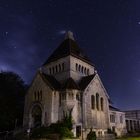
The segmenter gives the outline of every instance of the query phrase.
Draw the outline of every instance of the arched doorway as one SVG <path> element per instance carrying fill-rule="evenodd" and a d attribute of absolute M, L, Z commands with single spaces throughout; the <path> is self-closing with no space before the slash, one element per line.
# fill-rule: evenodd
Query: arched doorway
<path fill-rule="evenodd" d="M 33 127 L 40 127 L 42 123 L 42 111 L 40 106 L 38 105 L 37 105 L 33 107 L 32 111 L 33 123 Z"/>

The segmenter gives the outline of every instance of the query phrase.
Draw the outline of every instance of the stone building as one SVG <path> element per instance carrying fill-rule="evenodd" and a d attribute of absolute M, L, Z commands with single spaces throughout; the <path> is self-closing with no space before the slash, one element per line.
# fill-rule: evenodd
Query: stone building
<path fill-rule="evenodd" d="M 121 111 L 115 111 L 109 110 L 109 96 L 98 74 L 94 65 L 79 47 L 75 40 L 71 31 L 67 32 L 64 40 L 41 67 L 37 72 L 31 84 L 27 94 L 26 93 L 25 101 L 24 118 L 23 123 L 24 127 L 30 128 L 42 125 L 48 126 L 52 123 L 56 123 L 57 121 L 61 121 L 67 115 L 71 114 L 73 123 L 73 130 L 74 136 L 80 136 L 85 137 L 91 128 L 96 132 L 97 136 L 104 136 L 107 132 L 108 129 L 112 127 L 112 125 L 110 122 L 110 114 L 114 113 L 119 114 L 121 114 Z M 120 130 L 125 128 L 125 123 L 122 122 L 123 126 L 117 125 L 117 121 L 114 125 L 117 132 Z M 124 114 L 122 111 L 123 117 L 124 120 Z M 116 128 L 119 127 L 119 130 Z"/>
<path fill-rule="evenodd" d="M 125 111 L 126 119 L 126 127 L 128 132 L 131 132 L 140 131 L 140 110 L 128 110 L 130 111 Z"/>
<path fill-rule="evenodd" d="M 112 132 L 116 133 L 118 137 L 122 136 L 127 133 L 126 129 L 125 114 L 125 113 L 121 111 L 117 108 L 114 107 L 110 105 L 109 107 L 110 121 L 110 128 Z"/>

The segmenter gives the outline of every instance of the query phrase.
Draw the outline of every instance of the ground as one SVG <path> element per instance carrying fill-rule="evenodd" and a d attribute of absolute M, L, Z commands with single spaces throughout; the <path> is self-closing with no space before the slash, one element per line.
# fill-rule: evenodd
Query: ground
<path fill-rule="evenodd" d="M 127 138 L 123 138 L 117 140 L 140 140 L 140 137 L 131 137 Z"/>

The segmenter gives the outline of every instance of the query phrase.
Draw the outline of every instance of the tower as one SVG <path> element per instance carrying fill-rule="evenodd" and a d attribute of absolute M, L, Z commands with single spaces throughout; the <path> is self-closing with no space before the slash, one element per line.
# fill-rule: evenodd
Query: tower
<path fill-rule="evenodd" d="M 70 31 L 68 31 L 65 36 L 65 39 L 51 55 L 44 64 L 43 67 L 42 67 L 46 74 L 54 76 L 60 83 L 62 83 L 66 82 L 66 79 L 71 78 L 77 83 L 78 83 L 83 76 L 91 75 L 94 74 L 94 67 L 92 63 L 89 59 L 79 47 L 73 36 L 73 33 Z"/>

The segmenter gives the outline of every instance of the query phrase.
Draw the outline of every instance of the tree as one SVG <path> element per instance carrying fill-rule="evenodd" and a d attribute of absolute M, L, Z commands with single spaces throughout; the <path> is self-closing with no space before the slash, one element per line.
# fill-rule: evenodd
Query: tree
<path fill-rule="evenodd" d="M 24 102 L 24 98 L 26 90 L 26 87 L 22 79 L 16 74 L 12 72 L 0 72 L 0 131 L 4 131 L 11 130 L 15 128 L 15 124 L 17 126 L 22 124 L 23 114 Z"/>

